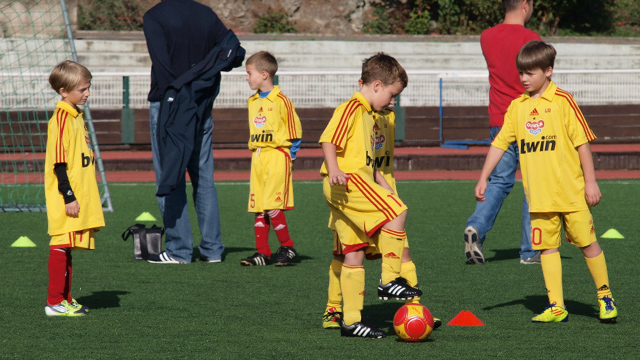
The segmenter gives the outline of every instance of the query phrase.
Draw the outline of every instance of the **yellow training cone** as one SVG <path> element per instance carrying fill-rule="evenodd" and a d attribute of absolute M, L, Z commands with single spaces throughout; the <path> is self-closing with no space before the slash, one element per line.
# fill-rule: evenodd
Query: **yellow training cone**
<path fill-rule="evenodd" d="M 36 247 L 36 244 L 32 242 L 29 238 L 25 236 L 21 236 L 10 246 L 13 247 Z"/>
<path fill-rule="evenodd" d="M 624 239 L 624 236 L 614 229 L 610 229 L 605 232 L 605 233 L 601 235 L 601 238 L 614 239 Z"/>
<path fill-rule="evenodd" d="M 156 218 L 148 212 L 143 212 L 134 220 L 139 221 L 156 221 Z"/>

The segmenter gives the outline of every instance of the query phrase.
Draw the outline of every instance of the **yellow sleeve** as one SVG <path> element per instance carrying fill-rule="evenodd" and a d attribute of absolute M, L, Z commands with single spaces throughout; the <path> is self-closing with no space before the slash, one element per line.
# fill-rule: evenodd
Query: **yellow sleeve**
<path fill-rule="evenodd" d="M 359 102 L 349 101 L 341 105 L 335 110 L 333 115 L 327 126 L 320 137 L 319 143 L 328 142 L 336 145 L 338 151 L 344 149 L 350 134 L 353 129 L 353 125 L 358 113 L 357 109 L 362 105 Z"/>
<path fill-rule="evenodd" d="M 289 140 L 294 139 L 302 139 L 302 128 L 301 123 L 299 117 L 296 112 L 293 104 L 288 97 L 282 96 L 282 106 L 283 108 L 281 112 L 282 120 L 286 126 L 287 130 L 287 137 Z"/>
<path fill-rule="evenodd" d="M 503 126 L 491 144 L 498 148 L 506 151 L 513 142 L 517 140 L 516 135 L 515 127 L 514 126 L 518 119 L 517 118 L 518 113 L 517 110 L 517 105 L 516 107 L 512 101 L 512 103 L 505 114 Z"/>

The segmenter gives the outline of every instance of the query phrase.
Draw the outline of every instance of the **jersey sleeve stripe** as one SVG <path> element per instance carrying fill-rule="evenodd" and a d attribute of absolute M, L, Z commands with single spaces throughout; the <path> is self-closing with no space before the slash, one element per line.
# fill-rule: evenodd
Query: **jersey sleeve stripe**
<path fill-rule="evenodd" d="M 354 184 L 371 203 L 379 210 L 383 213 L 388 220 L 394 219 L 398 216 L 392 207 L 368 184 L 359 175 L 355 174 L 351 174 L 351 178 Z"/>
<path fill-rule="evenodd" d="M 344 139 L 348 131 L 349 120 L 358 107 L 362 105 L 358 100 L 352 99 L 347 105 L 344 110 L 336 130 L 332 139 L 332 143 L 337 145 L 341 143 Z"/>
<path fill-rule="evenodd" d="M 582 127 L 588 141 L 593 141 L 596 137 L 588 125 L 585 118 L 580 110 L 571 94 L 563 90 L 558 89 L 556 93 L 559 96 L 565 98 L 574 112 L 579 122 Z"/>
<path fill-rule="evenodd" d="M 56 156 L 55 163 L 66 163 L 65 151 L 64 146 L 63 139 L 64 127 L 65 127 L 68 114 L 67 112 L 61 109 L 58 109 L 56 114 L 57 126 L 59 131 L 58 133 L 58 137 L 56 140 Z"/>
<path fill-rule="evenodd" d="M 339 144 L 338 139 L 342 137 L 341 133 L 346 132 L 346 128 L 348 127 L 348 117 L 345 118 L 345 116 L 350 110 L 350 109 L 354 102 L 352 99 L 351 101 L 347 103 L 347 104 L 343 110 L 341 117 L 337 125 L 333 136 L 331 142 L 336 145 Z"/>
<path fill-rule="evenodd" d="M 279 93 L 278 96 L 283 102 L 284 105 L 287 111 L 287 126 L 289 135 L 289 139 L 295 139 L 296 132 L 295 129 L 295 123 L 293 113 L 292 104 L 290 100 L 285 96 L 281 93 Z"/>

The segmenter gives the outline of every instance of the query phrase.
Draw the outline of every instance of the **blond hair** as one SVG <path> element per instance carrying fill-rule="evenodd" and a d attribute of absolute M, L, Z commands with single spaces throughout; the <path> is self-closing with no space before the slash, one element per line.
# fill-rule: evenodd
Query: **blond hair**
<path fill-rule="evenodd" d="M 245 65 L 251 65 L 255 67 L 259 72 L 266 71 L 269 75 L 273 79 L 278 69 L 278 64 L 276 59 L 270 52 L 266 51 L 260 51 L 250 56 L 246 61 Z"/>
<path fill-rule="evenodd" d="M 377 80 L 381 81 L 383 85 L 388 86 L 400 81 L 404 89 L 408 84 L 408 77 L 405 70 L 395 58 L 382 52 L 380 52 L 364 60 L 362 66 L 361 79 L 363 84 L 366 85 L 372 83 Z"/>
<path fill-rule="evenodd" d="M 92 73 L 84 66 L 71 60 L 65 60 L 57 65 L 52 71 L 49 77 L 49 82 L 53 90 L 60 94 L 60 89 L 64 88 L 67 92 L 75 90 L 79 83 L 83 80 L 90 81 L 92 78 Z"/>

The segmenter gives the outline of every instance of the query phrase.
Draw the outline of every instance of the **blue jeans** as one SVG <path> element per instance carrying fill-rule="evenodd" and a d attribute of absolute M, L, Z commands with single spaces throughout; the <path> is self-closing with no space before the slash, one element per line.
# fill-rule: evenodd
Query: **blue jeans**
<path fill-rule="evenodd" d="M 467 226 L 472 226 L 477 229 L 481 244 L 484 243 L 487 232 L 491 230 L 504 200 L 512 189 L 515 182 L 515 175 L 519 158 L 518 145 L 514 142 L 508 149 L 489 177 L 485 194 L 486 201 L 482 202 L 477 202 L 475 210 L 467 222 Z M 529 209 L 526 196 L 523 201 L 522 212 L 522 237 L 520 247 L 520 259 L 526 259 L 535 255 L 538 251 L 531 249 L 531 230 Z M 501 127 L 490 127 L 490 141 L 492 141 L 501 129 Z"/>
<path fill-rule="evenodd" d="M 193 188 L 193 197 L 200 231 L 202 239 L 199 245 L 200 256 L 208 260 L 221 260 L 224 249 L 221 239 L 220 223 L 217 193 L 213 179 L 214 165 L 211 142 L 213 126 L 213 121 L 210 116 L 197 131 L 193 152 L 187 166 Z M 187 263 L 192 262 L 193 244 L 193 238 L 187 206 L 186 187 L 186 181 L 183 177 L 178 184 L 178 188 L 169 195 L 164 197 L 157 197 L 159 207 L 163 217 L 165 229 L 165 251 L 175 259 Z M 160 107 L 160 102 L 151 102 L 149 110 L 153 162 L 157 186 L 162 172 L 158 153 L 157 132 L 157 126 Z"/>

